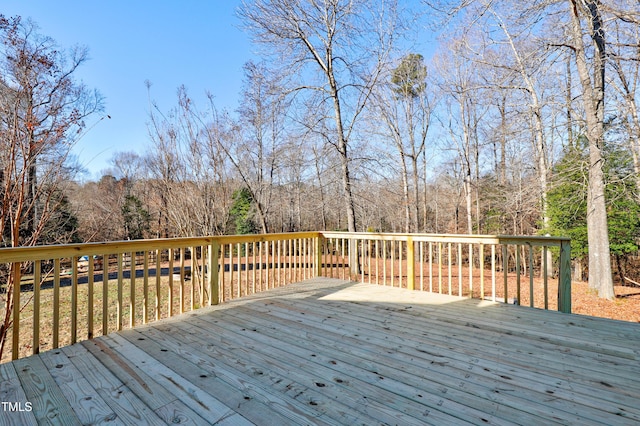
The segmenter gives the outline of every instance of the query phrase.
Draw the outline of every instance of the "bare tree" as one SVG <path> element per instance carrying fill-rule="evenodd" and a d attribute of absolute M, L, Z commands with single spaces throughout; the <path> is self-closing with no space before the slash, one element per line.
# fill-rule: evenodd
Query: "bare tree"
<path fill-rule="evenodd" d="M 324 0 L 315 2 L 301 2 L 293 0 L 244 0 L 239 12 L 257 42 L 264 44 L 291 71 L 301 78 L 295 89 L 317 91 L 324 93 L 323 100 L 331 104 L 333 111 L 333 121 L 331 143 L 338 152 L 341 164 L 342 184 L 349 231 L 356 231 L 356 213 L 350 166 L 350 141 L 356 129 L 358 119 L 369 100 L 372 89 L 378 81 L 398 30 L 396 0 L 390 0 L 372 3 L 364 0 Z"/>
<path fill-rule="evenodd" d="M 35 24 L 30 21 L 23 22 L 20 18 L 6 18 L 0 14 L 0 135 L 0 226 L 3 246 L 18 246 L 60 242 L 56 241 L 43 241 L 43 231 L 63 199 L 59 196 L 62 186 L 70 179 L 73 168 L 69 156 L 72 146 L 82 134 L 85 119 L 101 109 L 101 96 L 73 80 L 73 74 L 87 58 L 87 49 L 76 48 L 68 55 L 57 49 L 52 39 L 39 35 Z M 19 267 L 15 267 L 10 275 L 3 266 L 1 282 L 6 283 L 2 296 L 4 308 L 0 336 L 0 357 L 4 348 L 6 337 L 12 323 L 12 291 L 19 283 L 21 271 Z"/>
<path fill-rule="evenodd" d="M 245 186 L 251 193 L 262 232 L 269 233 L 268 217 L 271 206 L 273 188 L 283 152 L 286 135 L 285 121 L 290 102 L 285 98 L 284 91 L 279 84 L 282 78 L 262 64 L 257 64 L 250 61 L 244 65 L 244 83 L 241 106 L 238 111 L 239 115 L 241 140 L 229 140 L 229 146 L 222 144 L 225 151 Z"/>
<path fill-rule="evenodd" d="M 398 65 L 392 69 L 385 84 L 380 84 L 380 90 L 376 91 L 374 115 L 381 116 L 386 124 L 389 138 L 394 142 L 399 158 L 403 190 L 403 200 L 405 215 L 405 232 L 417 232 L 420 218 L 420 204 L 419 200 L 420 188 L 420 169 L 418 163 L 425 151 L 427 138 L 433 106 L 433 93 L 427 86 L 427 68 L 421 54 L 408 54 L 402 58 Z M 408 176 L 411 171 L 411 180 Z"/>

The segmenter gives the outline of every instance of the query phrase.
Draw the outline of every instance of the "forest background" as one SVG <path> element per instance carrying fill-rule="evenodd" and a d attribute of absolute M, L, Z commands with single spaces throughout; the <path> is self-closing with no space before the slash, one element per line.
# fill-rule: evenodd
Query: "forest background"
<path fill-rule="evenodd" d="M 309 3 L 284 0 L 245 1 L 237 12 L 264 59 L 246 63 L 238 110 L 217 109 L 214 94 L 198 105 L 184 86 L 178 89 L 175 107 L 164 111 L 154 103 L 153 86 L 149 83 L 148 147 L 145 152 L 125 151 L 114 153 L 110 167 L 95 181 L 80 180 L 82 167 L 74 162 L 73 145 L 92 129 L 86 123 L 103 113 L 103 96 L 74 79 L 74 72 L 88 60 L 87 48 L 63 49 L 26 18 L 0 18 L 2 76 L 0 80 L 0 191 L 3 246 L 67 243 L 201 235 L 314 230 L 541 235 L 571 236 L 575 279 L 587 279 L 603 298 L 612 298 L 612 282 L 640 282 L 638 243 L 640 235 L 640 120 L 637 113 L 640 72 L 640 7 L 633 0 L 577 0 L 424 2 L 410 10 L 397 1 L 329 0 Z M 431 25 L 442 33 L 434 55 L 412 49 L 416 29 Z M 604 267 L 589 257 L 605 258 Z"/>

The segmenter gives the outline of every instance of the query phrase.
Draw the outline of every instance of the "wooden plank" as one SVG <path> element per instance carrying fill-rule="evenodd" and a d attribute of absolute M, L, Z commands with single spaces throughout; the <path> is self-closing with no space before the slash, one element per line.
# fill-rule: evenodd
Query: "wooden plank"
<path fill-rule="evenodd" d="M 452 378 L 419 364 L 413 356 L 400 357 L 385 355 L 393 352 L 389 346 L 373 346 L 358 339 L 357 345 L 337 335 L 326 334 L 321 330 L 315 330 L 311 327 L 303 326 L 296 322 L 291 322 L 291 330 L 286 325 L 286 332 L 276 327 L 260 327 L 264 318 L 252 311 L 242 312 L 233 309 L 233 317 L 240 319 L 245 326 L 257 328 L 261 336 L 267 335 L 280 341 L 286 333 L 286 341 L 295 344 L 298 348 L 294 352 L 302 350 L 307 353 L 298 355 L 304 358 L 311 356 L 316 360 L 332 367 L 341 378 L 363 376 L 363 372 L 358 370 L 363 365 L 384 380 L 376 382 L 393 389 L 390 383 L 395 380 L 410 388 L 400 389 L 402 385 L 396 385 L 395 391 L 405 395 L 413 392 L 421 395 L 421 399 L 428 400 L 427 392 L 439 401 L 443 399 L 452 399 L 463 405 L 462 411 L 470 412 L 474 408 L 479 411 L 496 411 L 501 407 L 508 408 L 503 414 L 508 422 L 496 416 L 481 414 L 483 421 L 493 424 L 511 424 L 524 418 L 517 410 L 522 401 L 508 395 L 504 397 L 493 395 L 490 402 L 482 400 L 482 395 L 491 394 L 496 382 L 487 380 L 488 386 L 484 387 L 471 385 L 462 387 L 459 383 L 470 380 L 468 371 L 462 371 L 459 378 Z M 517 400 L 509 405 L 504 403 L 506 397 Z M 438 403 L 436 410 L 447 406 Z M 529 421 L 535 418 L 540 422 L 541 418 L 531 416 Z M 459 415 L 461 408 L 454 410 Z M 435 361 L 441 364 L 442 359 Z"/>
<path fill-rule="evenodd" d="M 89 341 L 84 341 L 80 344 L 90 353 L 116 377 L 131 390 L 152 411 L 154 411 L 163 406 L 175 400 L 175 396 L 170 393 L 157 383 L 154 379 L 144 372 L 132 365 L 131 361 L 110 348 L 108 344 L 109 341 L 107 336 L 103 336 Z"/>
<path fill-rule="evenodd" d="M 182 322 L 160 323 L 142 330 L 145 340 L 141 341 L 137 340 L 137 345 L 146 352 L 158 359 L 163 359 L 163 363 L 171 365 L 172 370 L 218 399 L 248 420 L 257 424 L 275 425 L 288 424 L 328 424 L 316 411 L 315 416 L 309 416 L 304 413 L 314 407 L 307 406 L 301 407 L 274 393 L 272 387 L 263 387 L 254 375 L 241 374 L 235 369 L 243 365 L 236 362 L 227 363 L 226 358 L 234 357 L 233 353 L 221 351 L 214 345 L 201 342 L 206 348 L 204 351 L 184 344 L 180 333 L 166 332 Z M 131 330 L 122 336 L 129 339 L 139 330 Z M 214 353 L 213 357 L 208 356 L 208 353 Z"/>
<path fill-rule="evenodd" d="M 54 422 L 58 424 L 73 425 L 81 425 L 72 408 L 61 390 L 55 382 L 38 356 L 33 356 L 21 359 L 12 362 L 15 368 L 19 378 L 27 400 L 32 403 L 33 413 L 39 423 L 45 423 Z"/>
<path fill-rule="evenodd" d="M 133 392 L 133 391 L 120 380 L 81 344 L 61 348 L 63 352 L 73 364 L 92 385 L 96 391 L 115 413 L 118 417 L 112 420 L 120 421 L 128 425 L 167 425 L 164 421 L 137 396 Z"/>
<path fill-rule="evenodd" d="M 337 332 L 340 333 L 335 336 L 334 340 L 345 339 L 345 333 L 346 331 L 344 323 L 341 323 L 340 327 L 337 328 Z M 367 343 L 368 342 L 375 339 L 375 336 L 380 334 L 379 331 L 372 331 L 370 335 L 366 335 L 361 338 L 366 338 Z M 397 351 L 404 340 L 405 339 L 398 339 L 398 341 L 394 343 L 386 343 L 391 344 L 393 348 Z M 373 351 L 373 354 L 381 354 L 387 353 L 388 349 L 383 346 L 378 349 Z M 327 311 L 323 310 L 324 314 L 318 314 L 319 318 L 316 319 L 320 322 L 319 320 L 322 319 L 323 326 L 326 325 L 326 312 Z M 295 315 L 290 312 L 286 312 L 282 314 L 282 318 L 292 318 L 292 322 L 295 318 Z M 539 389 L 541 396 L 539 397 L 543 400 L 547 399 L 548 395 L 544 389 Z M 393 336 L 398 334 L 402 334 L 402 330 L 407 328 L 405 326 L 400 326 L 399 330 L 392 330 Z M 309 320 L 310 315 L 308 309 L 303 312 L 305 313 L 304 317 L 299 317 L 312 322 L 313 324 L 313 319 Z M 261 318 L 253 312 L 248 318 L 256 318 L 258 322 L 265 319 Z M 526 386 L 527 382 L 525 379 L 521 382 L 525 384 L 525 388 L 521 389 L 520 393 L 526 394 L 527 390 Z M 576 414 L 585 411 L 585 413 L 588 409 L 583 407 L 583 408 L 574 410 Z M 358 335 L 362 336 L 363 331 L 361 327 L 356 328 Z M 336 313 L 335 318 L 341 318 L 346 315 L 343 313 Z M 596 408 L 598 406 L 599 400 L 594 398 L 592 402 Z M 350 322 L 356 324 L 361 324 L 361 318 Z M 590 414 L 594 418 L 598 418 L 596 417 L 600 414 L 596 411 Z M 272 312 L 274 308 L 274 303 L 270 303 L 268 307 Z M 605 421 L 611 421 L 611 415 L 602 419 Z M 308 339 L 310 338 L 308 330 L 304 332 Z M 230 311 L 230 314 L 235 315 L 238 310 Z M 590 388 L 586 388 L 585 392 L 590 393 L 592 392 Z M 564 405 L 568 405 L 566 401 L 559 408 L 564 409 Z M 294 326 L 300 327 L 299 319 Z M 325 333 L 329 331 L 323 327 L 323 332 Z M 412 360 L 415 355 L 420 356 L 420 354 L 412 354 Z M 359 344 L 354 344 L 353 347 L 359 347 Z M 508 374 L 510 375 L 514 373 L 507 372 L 502 374 Z M 472 353 L 474 347 L 470 348 L 470 353 Z M 296 311 L 292 304 L 291 310 Z M 412 337 L 411 339 L 412 343 L 416 337 Z M 296 301 L 296 306 L 297 306 L 300 301 Z M 427 348 L 430 346 L 426 343 L 425 346 Z M 469 366 L 468 364 L 464 364 L 463 367 Z M 542 382 L 546 383 L 547 381 L 543 379 Z M 511 388 L 516 385 L 510 384 Z M 571 401 L 573 399 L 569 398 L 567 401 Z M 362 346 L 362 343 L 360 339 L 360 346 Z M 557 397 L 560 393 L 556 392 Z M 636 418 L 640 421 L 640 417 Z M 284 301 L 286 299 L 279 299 Z M 517 383 L 516 381 L 511 383 Z M 638 416 L 637 412 L 635 415 Z M 249 306 L 248 304 L 244 306 Z M 480 354 L 476 356 L 481 356 Z M 451 343 L 448 344 L 451 346 Z M 539 412 L 543 413 L 544 411 Z M 387 337 L 384 338 L 387 339 Z"/>
<path fill-rule="evenodd" d="M 168 340 L 179 339 L 179 347 L 184 347 L 182 356 L 194 357 L 202 365 L 209 364 L 215 368 L 215 373 L 235 388 L 242 389 L 244 394 L 264 403 L 273 411 L 261 414 L 263 418 L 270 418 L 277 414 L 296 424 L 375 424 L 375 417 L 355 413 L 349 407 L 342 405 L 344 401 L 327 398 L 314 382 L 308 387 L 293 380 L 288 374 L 273 370 L 273 366 L 262 362 L 250 347 L 244 349 L 233 344 L 233 349 L 227 345 L 193 344 L 194 339 L 190 338 L 192 332 L 200 332 L 198 328 L 180 322 L 181 333 L 162 334 Z M 150 330 L 151 338 L 158 339 L 157 330 Z M 240 413 L 248 417 L 255 413 L 238 410 Z"/>
<path fill-rule="evenodd" d="M 577 375 L 573 371 L 576 357 L 580 357 L 582 370 L 585 377 L 577 377 L 582 381 L 593 387 L 606 389 L 606 381 L 612 379 L 617 383 L 621 382 L 622 389 L 618 388 L 616 391 L 634 395 L 632 389 L 638 389 L 638 384 L 625 379 L 625 375 L 632 374 L 637 368 L 633 362 L 618 359 L 603 355 L 597 352 L 593 353 L 574 350 L 569 351 L 560 344 L 547 343 L 543 340 L 532 346 L 530 340 L 515 336 L 508 329 L 503 332 L 493 332 L 483 337 L 488 341 L 482 343 L 480 332 L 485 328 L 480 326 L 469 327 L 470 322 L 457 324 L 446 323 L 440 325 L 436 322 L 432 325 L 424 324 L 430 331 L 430 344 L 434 344 L 437 332 L 442 334 L 444 348 L 451 345 L 458 346 L 468 344 L 469 353 L 477 352 L 485 347 L 486 356 L 493 356 L 497 352 L 509 362 L 520 360 L 513 366 L 519 370 L 537 372 L 536 367 L 540 367 L 540 363 L 534 363 L 535 358 L 528 354 L 534 349 L 537 357 L 550 360 L 544 367 L 546 373 L 555 374 L 560 378 L 573 380 Z M 512 353 L 505 353 L 498 351 L 491 339 L 496 339 L 491 334 L 499 336 L 501 342 L 511 340 L 520 345 L 513 347 Z M 464 312 L 459 309 L 452 309 L 451 318 L 460 318 L 464 321 Z M 455 330 L 455 335 L 465 339 L 460 341 L 451 340 L 452 324 L 460 328 Z M 400 327 L 411 328 L 416 320 L 410 319 Z M 415 310 L 410 313 L 424 319 L 423 315 L 432 315 Z M 468 318 L 474 318 L 476 310 L 468 312 Z M 618 366 L 617 371 L 622 372 L 616 377 L 616 367 L 611 369 L 610 365 Z M 549 353 L 549 347 L 556 349 L 556 354 Z M 447 306 L 443 304 L 438 310 Z M 353 321 L 364 321 L 359 318 Z M 466 328 L 468 334 L 463 333 Z M 474 337 L 479 339 L 474 341 Z"/>
<path fill-rule="evenodd" d="M 35 426 L 38 424 L 32 409 L 33 402 L 29 400 L 25 394 L 20 381 L 16 373 L 15 368 L 13 363 L 0 364 L 0 400 L 3 405 L 0 409 L 3 411 L 0 417 L 0 423 L 9 426 Z"/>
<path fill-rule="evenodd" d="M 98 424 L 107 423 L 117 417 L 115 413 L 102 398 L 89 382 L 61 350 L 54 350 L 43 353 L 40 357 L 69 403 L 78 419 L 83 425 L 90 424 Z"/>
<path fill-rule="evenodd" d="M 347 366 L 341 368 L 351 371 L 350 376 L 358 375 L 357 371 L 349 369 L 349 365 L 361 363 L 369 357 L 371 364 L 375 366 L 375 371 L 385 379 L 382 386 L 390 386 L 395 376 L 401 374 L 397 372 L 393 373 L 399 366 L 403 366 L 404 374 L 409 372 L 409 376 L 400 377 L 402 378 L 395 383 L 396 390 L 395 391 L 403 395 L 411 394 L 411 387 L 407 388 L 407 383 L 411 383 L 415 388 L 414 392 L 418 392 L 424 396 L 427 391 L 438 401 L 444 399 L 451 399 L 447 412 L 452 415 L 460 416 L 464 414 L 471 416 L 475 409 L 476 415 L 482 416 L 482 410 L 487 408 L 487 402 L 482 402 L 481 396 L 485 394 L 491 395 L 491 403 L 503 404 L 507 407 L 511 406 L 512 410 L 518 408 L 518 402 L 509 404 L 505 404 L 506 399 L 512 398 L 511 396 L 501 397 L 492 394 L 495 387 L 495 381 L 488 381 L 489 385 L 483 389 L 482 387 L 475 386 L 471 383 L 468 388 L 461 392 L 457 390 L 457 387 L 451 379 L 446 377 L 440 384 L 432 384 L 435 372 L 432 367 L 426 367 L 429 371 L 428 376 L 418 380 L 409 379 L 413 375 L 421 376 L 425 375 L 419 371 L 425 369 L 416 364 L 416 358 L 407 356 L 405 360 L 395 360 L 391 361 L 392 368 L 386 370 L 384 374 L 381 373 L 384 362 L 385 354 L 391 352 L 390 349 L 396 349 L 394 344 L 392 348 L 382 340 L 381 344 L 372 346 L 370 342 L 371 338 L 368 336 L 362 336 L 360 327 L 356 334 L 357 338 L 350 337 L 351 335 L 348 331 L 341 327 L 341 331 L 342 335 L 337 334 L 328 340 L 333 341 L 337 341 L 341 340 L 347 344 L 342 344 L 338 347 L 333 346 L 330 351 L 327 351 L 327 356 L 333 359 L 341 358 Z M 304 334 L 312 341 L 316 340 L 314 334 L 318 336 L 322 336 L 324 332 L 333 333 L 323 327 L 322 329 L 314 332 L 307 328 L 304 329 Z M 538 417 L 547 411 L 546 407 L 542 407 L 535 408 L 529 405 L 528 410 L 532 414 L 539 414 L 529 420 L 531 423 L 533 418 L 537 418 L 538 422 L 542 419 Z M 442 410 L 447 410 L 447 404 L 438 403 L 431 409 Z M 460 402 L 470 404 L 466 407 L 462 406 L 452 407 L 451 404 L 456 404 Z M 327 345 L 326 341 L 316 348 L 322 352 L 322 347 Z M 246 319 L 256 316 L 256 312 L 252 312 Z M 292 322 L 293 327 L 301 327 L 297 322 Z M 480 403 L 475 408 L 471 408 L 472 404 Z M 466 371 L 466 378 L 468 382 L 470 375 Z M 490 418 L 492 424 L 498 420 Z M 235 309 L 232 314 L 235 316 L 237 311 Z M 285 334 L 289 334 L 291 330 L 287 330 Z M 522 412 L 517 417 L 522 417 Z M 488 420 L 486 416 L 481 418 Z M 427 381 L 425 384 L 420 381 Z M 441 388 L 443 384 L 446 388 Z M 517 389 L 513 391 L 517 394 Z M 519 399 L 519 403 L 524 402 Z M 306 325 L 313 328 L 310 324 Z M 480 421 L 477 418 L 475 422 Z M 547 423 L 552 420 L 548 419 Z M 366 343 L 362 342 L 366 339 Z M 318 356 L 317 352 L 314 353 Z"/>
<path fill-rule="evenodd" d="M 174 401 L 155 410 L 156 414 L 165 421 L 167 425 L 179 424 L 180 425 L 189 425 L 193 426 L 198 425 L 208 425 L 212 424 L 211 422 L 201 418 L 196 417 L 191 410 L 180 401 Z M 240 424 L 240 423 L 233 423 L 233 417 L 222 419 L 214 424 L 217 426 L 227 424 L 231 425 Z"/>
<path fill-rule="evenodd" d="M 483 304 L 484 309 L 477 310 L 477 301 L 464 302 L 458 299 L 453 306 L 447 302 L 456 300 L 443 298 L 441 302 L 432 305 L 420 304 L 419 309 L 424 311 L 424 315 L 436 315 L 439 320 L 446 321 L 450 324 L 455 321 L 466 326 L 470 324 L 467 319 L 471 318 L 476 329 L 486 325 L 487 329 L 492 328 L 498 333 L 524 337 L 528 340 L 530 336 L 538 336 L 537 341 L 573 347 L 600 355 L 607 354 L 628 359 L 635 359 L 638 355 L 634 349 L 640 340 L 638 333 L 638 325 L 623 322 L 612 322 L 622 327 L 631 325 L 633 330 L 631 334 L 626 333 L 619 337 L 610 333 L 603 333 L 598 330 L 613 321 L 591 317 L 569 316 L 557 312 L 523 308 L 500 304 Z M 365 300 L 375 301 L 383 306 L 393 306 L 388 302 L 419 303 L 422 297 L 425 302 L 433 296 L 425 294 L 406 292 L 390 292 L 373 287 L 359 289 L 353 286 L 354 291 L 351 296 L 343 290 L 338 298 L 350 298 L 354 301 Z M 604 340 L 608 336 L 608 343 L 593 342 L 595 335 Z M 558 317 L 550 322 L 549 317 Z"/>
<path fill-rule="evenodd" d="M 417 425 L 472 422 L 469 410 L 454 401 L 440 398 L 432 398 L 428 395 L 419 396 L 420 392 L 400 382 L 381 377 L 374 368 L 352 368 L 346 375 L 337 376 L 333 366 L 323 362 L 310 354 L 303 356 L 291 346 L 278 339 L 270 339 L 259 333 L 255 327 L 245 328 L 231 325 L 225 321 L 208 322 L 209 317 L 201 316 L 189 321 L 190 325 L 196 326 L 201 335 L 206 329 L 210 334 L 208 340 L 220 335 L 229 336 L 224 341 L 233 341 L 234 345 L 251 348 L 243 356 L 247 365 L 253 364 L 268 367 L 270 374 L 278 374 L 295 381 L 302 387 L 309 389 L 321 382 L 321 397 L 334 401 L 340 401 L 348 407 L 339 410 L 349 409 L 353 416 L 368 414 L 379 421 L 391 424 Z M 190 346 L 200 348 L 198 341 L 191 341 Z M 487 414 L 477 412 L 476 421 Z M 337 412 L 327 412 L 328 415 L 339 417 Z M 450 409 L 448 413 L 441 411 L 442 407 Z M 345 378 L 340 382 L 335 382 L 336 378 Z M 178 327 L 184 327 L 185 323 L 179 323 Z"/>
<path fill-rule="evenodd" d="M 145 339 L 142 334 L 128 332 L 123 334 L 130 336 L 135 344 L 121 336 L 115 334 L 104 340 L 111 348 L 118 352 L 135 366 L 154 378 L 160 384 L 185 405 L 191 413 L 182 412 L 182 416 L 188 416 L 193 423 L 202 423 L 204 418 L 210 423 L 216 423 L 221 420 L 237 414 L 227 406 L 178 374 L 159 360 L 157 360 L 136 346 L 141 341 Z M 245 420 L 244 424 L 251 424 Z"/>

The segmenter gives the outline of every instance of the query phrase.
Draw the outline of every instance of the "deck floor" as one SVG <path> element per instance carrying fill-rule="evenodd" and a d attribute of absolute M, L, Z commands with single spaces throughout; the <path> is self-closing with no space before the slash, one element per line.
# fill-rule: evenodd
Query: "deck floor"
<path fill-rule="evenodd" d="M 155 424 L 278 425 L 295 424 L 398 425 L 523 424 L 629 425 L 640 424 L 640 325 L 493 303 L 335 280 L 315 279 L 70 346 L 0 365 L 0 425 L 9 424 Z"/>

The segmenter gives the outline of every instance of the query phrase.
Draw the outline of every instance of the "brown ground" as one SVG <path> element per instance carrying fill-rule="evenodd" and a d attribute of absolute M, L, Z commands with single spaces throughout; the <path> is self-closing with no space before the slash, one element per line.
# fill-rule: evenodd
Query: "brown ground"
<path fill-rule="evenodd" d="M 588 289 L 588 284 L 581 282 L 574 282 L 572 285 L 572 311 L 577 314 L 588 315 L 640 323 L 640 287 L 618 286 L 615 287 L 616 299 L 612 301 L 608 301 L 597 297 L 596 293 Z"/>

